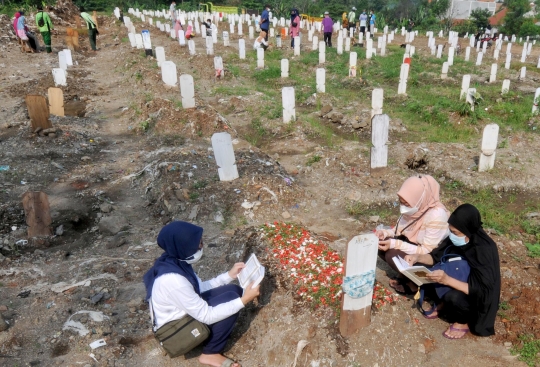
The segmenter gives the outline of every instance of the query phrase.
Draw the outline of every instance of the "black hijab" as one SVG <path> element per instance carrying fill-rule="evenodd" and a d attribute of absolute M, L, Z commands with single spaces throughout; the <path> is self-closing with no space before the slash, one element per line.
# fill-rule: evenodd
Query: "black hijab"
<path fill-rule="evenodd" d="M 191 265 L 182 260 L 188 260 L 199 250 L 199 246 L 202 238 L 203 228 L 187 222 L 179 221 L 168 223 L 160 232 L 157 239 L 158 245 L 165 251 L 155 262 L 153 267 L 145 274 L 143 278 L 147 291 L 146 300 L 150 299 L 154 282 L 159 276 L 169 273 L 176 273 L 185 277 L 192 285 L 196 293 L 200 295 L 200 291 L 197 277 Z"/>
<path fill-rule="evenodd" d="M 468 281 L 470 310 L 468 326 L 472 332 L 481 336 L 487 336 L 495 334 L 494 324 L 499 305 L 501 285 L 500 266 L 498 251 L 496 244 L 486 233 L 483 229 L 480 214 L 476 207 L 470 204 L 463 204 L 456 209 L 449 218 L 448 223 L 467 236 L 470 240 L 466 245 L 458 247 L 471 267 Z"/>

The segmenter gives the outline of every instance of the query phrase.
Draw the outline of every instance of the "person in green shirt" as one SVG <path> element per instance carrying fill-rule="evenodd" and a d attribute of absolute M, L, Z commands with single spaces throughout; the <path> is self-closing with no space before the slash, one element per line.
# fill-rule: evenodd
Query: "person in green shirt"
<path fill-rule="evenodd" d="M 96 42 L 96 37 L 98 33 L 97 26 L 92 18 L 89 14 L 85 12 L 85 10 L 81 5 L 80 10 L 80 15 L 85 21 L 87 25 L 88 29 L 88 33 L 89 37 L 90 45 L 93 51 L 97 51 Z"/>
<path fill-rule="evenodd" d="M 37 8 L 38 12 L 35 17 L 36 23 L 43 38 L 44 43 L 46 47 L 46 53 L 52 53 L 51 38 L 51 32 L 53 29 L 53 25 L 49 16 L 48 13 L 44 12 L 42 5 L 38 5 Z"/>

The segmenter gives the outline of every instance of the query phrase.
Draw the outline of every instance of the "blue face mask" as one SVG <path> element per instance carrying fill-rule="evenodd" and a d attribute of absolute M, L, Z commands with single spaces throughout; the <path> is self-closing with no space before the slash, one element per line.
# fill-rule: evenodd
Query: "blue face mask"
<path fill-rule="evenodd" d="M 467 244 L 468 243 L 466 240 L 466 236 L 461 237 L 457 236 L 451 232 L 450 231 L 449 237 L 452 242 L 455 246 L 463 246 Z"/>

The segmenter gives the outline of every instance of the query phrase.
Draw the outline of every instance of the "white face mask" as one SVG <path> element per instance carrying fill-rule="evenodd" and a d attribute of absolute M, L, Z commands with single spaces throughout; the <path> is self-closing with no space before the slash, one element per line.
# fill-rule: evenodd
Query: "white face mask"
<path fill-rule="evenodd" d="M 400 205 L 400 213 L 405 216 L 409 216 L 415 214 L 418 210 L 419 209 L 415 207 L 411 208 L 404 205 Z"/>
<path fill-rule="evenodd" d="M 418 208 L 420 204 L 421 203 L 425 193 L 425 189 L 419 200 L 415 206 L 411 208 L 404 205 L 400 205 L 400 213 L 405 216 L 409 216 L 414 214 L 418 212 Z"/>
<path fill-rule="evenodd" d="M 192 259 L 186 260 L 180 260 L 189 264 L 193 264 L 199 261 L 201 258 L 203 254 L 203 249 L 199 249 L 193 256 L 192 254 Z"/>

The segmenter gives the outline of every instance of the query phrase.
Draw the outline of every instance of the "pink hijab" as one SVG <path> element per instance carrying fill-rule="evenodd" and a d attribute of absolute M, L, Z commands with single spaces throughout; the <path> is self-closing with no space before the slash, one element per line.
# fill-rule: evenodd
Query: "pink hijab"
<path fill-rule="evenodd" d="M 18 13 L 15 13 L 14 18 L 13 25 L 15 32 L 16 34 L 17 32 L 17 26 L 18 20 L 20 16 L 20 12 L 16 12 Z"/>
<path fill-rule="evenodd" d="M 398 236 L 402 234 L 406 236 L 411 242 L 416 243 L 418 233 L 422 226 L 423 222 L 421 219 L 428 210 L 435 208 L 441 208 L 450 214 L 443 204 L 439 200 L 440 186 L 436 180 L 430 175 L 421 175 L 408 178 L 402 185 L 397 195 L 402 198 L 412 207 L 417 207 L 418 211 L 415 214 L 402 218 L 407 220 L 407 224 L 401 228 L 396 228 L 396 235 Z"/>

